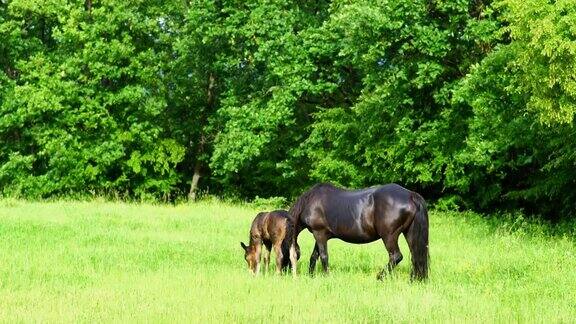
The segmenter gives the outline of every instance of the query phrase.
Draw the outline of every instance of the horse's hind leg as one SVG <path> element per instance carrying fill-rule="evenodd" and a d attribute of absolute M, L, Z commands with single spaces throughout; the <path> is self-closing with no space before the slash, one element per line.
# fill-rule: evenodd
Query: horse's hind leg
<path fill-rule="evenodd" d="M 313 251 L 310 258 L 309 270 L 309 274 L 312 275 L 314 274 L 316 263 L 319 256 L 319 250 L 318 245 L 319 244 L 315 243 Z"/>
<path fill-rule="evenodd" d="M 380 281 L 384 277 L 386 269 L 390 273 L 396 266 L 398 264 L 402 261 L 403 257 L 401 253 L 398 245 L 398 241 L 399 233 L 393 233 L 395 234 L 388 235 L 383 238 L 383 240 L 389 255 L 389 262 L 386 268 L 382 269 L 379 273 L 377 277 Z"/>

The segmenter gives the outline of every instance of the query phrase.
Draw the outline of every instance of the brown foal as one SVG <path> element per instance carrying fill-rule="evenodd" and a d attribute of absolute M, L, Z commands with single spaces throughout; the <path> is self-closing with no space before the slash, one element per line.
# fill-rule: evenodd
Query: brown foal
<path fill-rule="evenodd" d="M 273 247 L 276 257 L 276 272 L 280 273 L 283 266 L 288 264 L 283 261 L 288 253 L 293 276 L 296 276 L 297 248 L 294 241 L 294 228 L 293 224 L 290 220 L 288 212 L 280 210 L 270 212 L 262 212 L 257 215 L 252 223 L 250 231 L 250 239 L 248 247 L 241 241 L 241 245 L 245 252 L 245 259 L 248 264 L 249 270 L 256 275 L 260 272 L 260 264 L 261 246 L 263 245 L 267 248 L 264 252 L 264 265 L 266 272 L 269 266 L 270 254 Z"/>

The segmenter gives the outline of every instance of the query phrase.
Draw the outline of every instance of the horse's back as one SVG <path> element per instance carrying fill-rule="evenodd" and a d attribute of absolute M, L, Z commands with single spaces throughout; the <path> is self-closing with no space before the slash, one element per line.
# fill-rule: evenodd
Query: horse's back
<path fill-rule="evenodd" d="M 388 184 L 355 190 L 340 189 L 335 187 L 329 187 L 319 191 L 316 199 L 321 207 L 321 212 L 312 212 L 316 220 L 310 218 L 310 224 L 323 224 L 333 237 L 339 238 L 345 241 L 355 243 L 364 243 L 371 242 L 381 237 L 384 232 L 396 228 L 402 227 L 410 218 L 414 211 L 414 205 L 411 199 L 411 191 L 397 184 Z M 312 226 L 312 230 L 319 230 L 318 226 Z"/>
<path fill-rule="evenodd" d="M 356 190 L 350 190 L 340 189 L 326 196 L 323 200 L 325 207 L 328 212 L 332 209 L 347 210 L 351 217 L 357 216 L 363 208 L 367 208 L 376 200 L 383 201 L 390 205 L 399 204 L 406 204 L 410 203 L 411 191 L 397 184 L 393 183 Z"/>
<path fill-rule="evenodd" d="M 311 219 L 311 224 L 322 224 L 325 230 L 329 232 L 332 237 L 338 238 L 348 242 L 357 243 L 367 243 L 378 239 L 373 224 L 373 199 L 372 194 L 376 188 L 370 188 L 355 190 L 346 190 L 333 187 L 331 190 L 327 190 L 319 194 L 317 198 L 320 211 L 313 213 L 316 219 Z M 312 230 L 323 230 L 317 226 L 312 226 Z"/>

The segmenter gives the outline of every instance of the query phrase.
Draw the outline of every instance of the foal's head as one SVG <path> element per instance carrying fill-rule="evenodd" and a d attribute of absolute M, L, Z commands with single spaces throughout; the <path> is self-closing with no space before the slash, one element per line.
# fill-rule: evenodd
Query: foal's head
<path fill-rule="evenodd" d="M 257 261 L 256 248 L 252 246 L 247 246 L 242 242 L 241 241 L 241 246 L 244 250 L 245 252 L 244 257 L 246 261 L 248 264 L 249 270 L 253 272 L 254 273 L 256 273 L 257 268 L 258 264 Z"/>

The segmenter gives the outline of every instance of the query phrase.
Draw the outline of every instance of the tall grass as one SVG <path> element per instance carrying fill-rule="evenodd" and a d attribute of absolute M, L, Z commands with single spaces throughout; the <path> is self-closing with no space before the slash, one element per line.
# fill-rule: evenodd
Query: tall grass
<path fill-rule="evenodd" d="M 331 275 L 311 277 L 305 275 L 313 242 L 308 232 L 302 232 L 299 241 L 303 252 L 298 277 L 266 275 L 255 278 L 248 274 L 239 242 L 247 240 L 249 226 L 257 211 L 251 207 L 212 202 L 173 206 L 98 202 L 52 202 L 48 203 L 0 200 L 0 319 L 7 322 L 22 321 L 80 321 L 229 322 L 268 321 L 368 322 L 465 321 L 570 322 L 576 318 L 576 247 L 573 238 L 567 235 L 548 236 L 542 231 L 497 224 L 472 214 L 431 212 L 431 276 L 428 284 L 409 283 L 410 266 L 408 249 L 403 238 L 400 245 L 405 258 L 394 274 L 383 281 L 376 281 L 376 274 L 387 263 L 387 254 L 381 241 L 365 245 L 353 245 L 334 240 L 329 242 Z"/>

